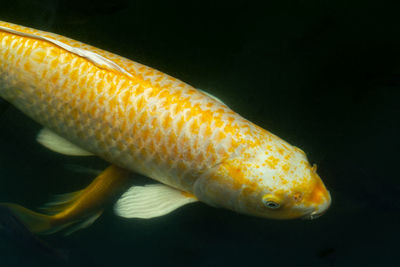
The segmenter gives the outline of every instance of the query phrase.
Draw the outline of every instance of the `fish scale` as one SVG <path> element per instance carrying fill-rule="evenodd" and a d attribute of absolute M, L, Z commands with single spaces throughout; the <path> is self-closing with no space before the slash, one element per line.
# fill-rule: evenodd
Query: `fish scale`
<path fill-rule="evenodd" d="M 79 146 L 100 156 L 107 160 L 130 170 L 135 171 L 170 185 L 190 191 L 195 178 L 205 170 L 230 157 L 243 144 L 250 141 L 254 142 L 252 134 L 255 126 L 232 111 L 225 105 L 207 96 L 188 85 L 163 73 L 129 60 L 67 38 L 6 23 L 0 25 L 20 31 L 53 38 L 73 46 L 96 52 L 122 66 L 131 76 L 100 67 L 51 43 L 4 32 L 0 32 L 0 42 L 2 46 L 0 52 L 0 76 L 3 83 L 0 95 L 11 102 L 36 121 Z"/>

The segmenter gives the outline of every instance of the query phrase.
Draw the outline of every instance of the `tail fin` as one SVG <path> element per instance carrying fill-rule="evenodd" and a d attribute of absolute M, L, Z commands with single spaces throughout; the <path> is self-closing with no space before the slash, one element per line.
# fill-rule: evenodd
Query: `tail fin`
<path fill-rule="evenodd" d="M 51 216 L 38 213 L 25 208 L 19 205 L 11 203 L 0 203 L 0 205 L 7 208 L 12 211 L 15 216 L 33 233 L 39 233 L 43 234 L 52 233 L 61 229 L 57 225 L 56 220 Z"/>
<path fill-rule="evenodd" d="M 101 215 L 105 204 L 113 198 L 113 195 L 117 193 L 120 189 L 125 187 L 128 180 L 129 172 L 116 166 L 112 165 L 105 170 L 86 188 L 82 190 L 67 194 L 60 195 L 47 204 L 44 208 L 48 215 L 35 212 L 13 203 L 0 203 L 0 207 L 7 207 L 32 233 L 47 234 L 54 233 L 68 227 L 67 234 L 71 233 L 75 231 L 89 226 Z"/>
<path fill-rule="evenodd" d="M 50 256 L 51 258 L 56 260 L 67 261 L 69 257 L 69 251 L 64 249 L 56 248 L 48 244 L 30 232 L 27 228 L 19 219 L 9 207 L 5 205 L 0 205 L 0 239 L 5 237 L 7 241 L 17 245 L 22 248 L 36 257 L 40 253 L 41 255 Z"/>

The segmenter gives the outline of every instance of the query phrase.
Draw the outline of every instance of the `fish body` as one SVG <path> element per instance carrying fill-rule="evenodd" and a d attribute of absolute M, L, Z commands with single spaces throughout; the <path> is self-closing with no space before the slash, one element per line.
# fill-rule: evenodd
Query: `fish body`
<path fill-rule="evenodd" d="M 316 172 L 316 168 L 309 164 L 304 152 L 242 117 L 220 101 L 185 83 L 159 71 L 119 56 L 65 37 L 0 21 L 0 96 L 10 102 L 27 115 L 54 133 L 82 149 L 126 170 L 144 175 L 211 205 L 226 208 L 246 214 L 274 218 L 293 218 L 303 216 L 314 216 L 325 211 L 330 203 L 330 196 Z"/>

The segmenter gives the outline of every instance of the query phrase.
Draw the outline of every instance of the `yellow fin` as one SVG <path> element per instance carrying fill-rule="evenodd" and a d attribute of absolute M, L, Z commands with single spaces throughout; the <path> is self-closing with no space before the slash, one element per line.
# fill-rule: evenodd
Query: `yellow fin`
<path fill-rule="evenodd" d="M 94 222 L 101 214 L 105 205 L 113 198 L 114 194 L 119 193 L 122 188 L 125 188 L 126 184 L 129 180 L 129 172 L 112 164 L 99 175 L 84 190 L 58 196 L 54 200 L 48 204 L 45 210 L 54 214 L 48 215 L 35 212 L 13 203 L 0 203 L 0 207 L 7 207 L 32 233 L 50 234 L 61 230 L 68 227 L 67 231 L 69 233 L 88 226 Z"/>
<path fill-rule="evenodd" d="M 61 137 L 50 130 L 46 128 L 43 128 L 39 133 L 37 137 L 37 141 L 44 146 L 49 149 L 55 152 L 57 152 L 61 154 L 73 156 L 90 156 L 94 154 L 92 153 L 87 151 L 73 144 L 67 140 Z"/>
<path fill-rule="evenodd" d="M 69 205 L 70 205 L 79 198 L 83 190 L 79 190 L 81 191 L 71 192 L 72 193 L 59 194 L 52 197 L 51 201 L 50 201 L 39 208 L 41 210 L 47 214 L 56 214 L 62 211 Z"/>
<path fill-rule="evenodd" d="M 97 219 L 98 218 L 101 216 L 102 212 L 103 211 L 100 211 L 89 217 L 85 220 L 72 226 L 66 230 L 65 235 L 69 235 L 78 230 L 86 228 L 93 224 Z"/>
<path fill-rule="evenodd" d="M 12 211 L 12 212 L 30 231 L 34 233 L 44 233 L 48 231 L 53 228 L 54 224 L 54 218 L 51 216 L 38 213 L 25 208 L 17 204 L 9 203 L 0 203 L 0 206 L 5 207 Z"/>
<path fill-rule="evenodd" d="M 165 215 L 182 206 L 190 203 L 198 201 L 196 197 L 190 194 L 178 190 L 162 184 L 150 184 L 152 185 L 140 186 L 133 186 L 128 191 L 123 194 L 114 207 L 116 214 L 122 217 L 129 218 L 141 218 L 146 219 Z"/>

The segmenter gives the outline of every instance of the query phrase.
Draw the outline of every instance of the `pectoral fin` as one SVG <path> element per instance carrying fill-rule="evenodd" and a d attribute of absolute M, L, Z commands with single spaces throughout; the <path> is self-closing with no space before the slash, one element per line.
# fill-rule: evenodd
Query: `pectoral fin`
<path fill-rule="evenodd" d="M 146 219 L 165 215 L 182 206 L 190 203 L 198 201 L 196 197 L 190 194 L 178 190 L 162 184 L 151 184 L 153 185 L 139 186 L 133 186 L 126 192 L 122 196 L 115 205 L 114 209 L 117 215 L 127 218 L 141 218 Z"/>
<path fill-rule="evenodd" d="M 75 145 L 51 131 L 51 130 L 44 128 L 39 133 L 37 137 L 37 141 L 44 146 L 49 149 L 55 152 L 62 154 L 73 156 L 90 156 L 94 154 L 92 153 L 87 151 Z"/>

